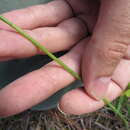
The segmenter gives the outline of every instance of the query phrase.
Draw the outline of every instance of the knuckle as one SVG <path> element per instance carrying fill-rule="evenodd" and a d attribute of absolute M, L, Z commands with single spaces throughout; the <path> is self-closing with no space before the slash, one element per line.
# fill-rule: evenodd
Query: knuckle
<path fill-rule="evenodd" d="M 38 13 L 42 10 L 42 6 L 41 5 L 37 5 L 37 6 L 34 7 L 34 6 L 27 7 L 25 10 L 25 11 L 32 19 L 36 19 L 38 15 Z"/>

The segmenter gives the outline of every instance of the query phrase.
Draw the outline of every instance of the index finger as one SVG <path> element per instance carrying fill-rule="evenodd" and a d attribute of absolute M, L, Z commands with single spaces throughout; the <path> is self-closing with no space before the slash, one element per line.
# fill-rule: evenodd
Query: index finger
<path fill-rule="evenodd" d="M 26 75 L 15 81 L 0 91 L 0 116 L 7 116 L 15 114 L 23 111 L 37 104 L 46 99 L 53 94 L 59 90 L 63 88 L 68 85 L 76 79 L 53 61 L 42 68 Z M 61 58 L 62 61 L 69 66 L 76 72 L 79 73 L 80 71 L 80 62 L 85 42 L 84 42 L 79 45 L 78 45 L 70 52 L 66 55 L 62 57 Z"/>
<path fill-rule="evenodd" d="M 50 2 L 46 4 L 39 5 L 28 7 L 24 9 L 20 9 L 12 11 L 2 14 L 4 16 L 14 23 L 21 27 L 21 28 L 26 29 L 33 29 L 37 27 L 44 26 L 53 26 L 59 23 L 64 20 L 73 16 L 72 11 L 68 4 L 63 0 L 57 0 Z M 0 22 L 0 29 L 9 29 L 9 27 L 5 24 L 2 22 Z M 58 11 L 61 10 L 63 11 Z"/>

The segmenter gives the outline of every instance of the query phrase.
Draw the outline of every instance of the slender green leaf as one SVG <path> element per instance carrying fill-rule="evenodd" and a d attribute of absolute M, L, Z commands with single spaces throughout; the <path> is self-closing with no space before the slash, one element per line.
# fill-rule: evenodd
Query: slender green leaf
<path fill-rule="evenodd" d="M 129 98 L 130 96 L 130 89 L 127 90 L 122 94 Z"/>
<path fill-rule="evenodd" d="M 129 117 L 130 117 L 130 104 L 127 104 L 127 108 Z"/>
<path fill-rule="evenodd" d="M 56 56 L 49 52 L 47 48 L 46 48 L 38 42 L 38 41 L 33 38 L 23 30 L 19 27 L 11 22 L 6 18 L 4 16 L 0 16 L 0 20 L 7 24 L 14 29 L 21 35 L 28 40 L 35 46 L 40 50 L 46 54 L 52 59 L 60 65 L 69 73 L 76 78 L 76 79 L 81 80 L 80 76 L 69 67 L 65 64 L 58 58 Z"/>
<path fill-rule="evenodd" d="M 104 103 L 110 107 L 112 111 L 120 117 L 121 120 L 122 118 L 122 122 L 123 121 L 125 126 L 127 130 L 129 130 L 129 127 L 128 122 L 124 115 L 116 109 L 114 105 L 107 99 L 103 99 Z"/>

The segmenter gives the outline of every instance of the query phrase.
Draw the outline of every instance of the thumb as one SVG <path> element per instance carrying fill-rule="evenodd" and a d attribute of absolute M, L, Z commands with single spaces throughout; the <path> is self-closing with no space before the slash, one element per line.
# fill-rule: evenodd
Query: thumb
<path fill-rule="evenodd" d="M 118 64 L 123 57 L 127 49 L 130 42 L 130 1 L 128 0 L 102 0 L 101 5 L 99 16 L 98 20 L 93 33 L 92 38 L 91 38 L 89 43 L 86 47 L 86 48 L 83 59 L 82 66 L 82 74 L 85 86 L 85 88 L 90 96 L 98 100 L 104 98 L 104 97 L 107 92 L 108 88 L 112 75 Z"/>

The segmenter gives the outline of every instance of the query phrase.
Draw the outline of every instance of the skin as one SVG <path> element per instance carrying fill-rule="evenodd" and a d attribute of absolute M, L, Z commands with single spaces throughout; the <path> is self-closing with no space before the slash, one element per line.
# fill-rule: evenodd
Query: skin
<path fill-rule="evenodd" d="M 114 0 L 114 2 L 111 0 L 102 2 L 95 0 L 72 0 L 68 1 L 56 0 L 47 4 L 29 7 L 29 8 L 12 11 L 4 14 L 4 16 L 22 28 L 39 41 L 52 52 L 56 52 L 66 50 L 70 50 L 67 54 L 61 57 L 62 61 L 69 66 L 75 71 L 81 75 L 81 68 L 83 79 L 85 84 L 84 88 L 79 88 L 69 92 L 62 97 L 59 103 L 62 110 L 69 114 L 74 114 L 78 115 L 95 111 L 104 105 L 101 100 L 94 100 L 102 98 L 103 94 L 110 100 L 113 100 L 121 94 L 122 90 L 124 90 L 130 80 L 130 64 L 129 55 L 130 49 L 126 45 L 129 41 L 128 37 L 130 32 L 127 25 L 129 22 L 129 2 L 126 0 L 123 5 L 121 0 Z M 39 103 L 75 80 L 73 77 L 54 62 L 52 62 L 18 79 L 10 84 L 0 91 L 0 116 L 4 117 L 16 114 L 25 110 Z M 2 61 L 19 58 L 29 57 L 41 53 L 30 43 L 2 22 L 0 22 L 0 39 L 1 43 L 0 50 L 0 60 Z M 88 34 L 92 34 L 92 36 L 88 38 Z M 102 80 L 96 80 L 103 76 Z M 109 77 L 109 85 L 106 77 Z M 113 6 L 118 7 L 116 10 Z M 112 43 L 116 43 L 114 47 Z M 124 7 L 126 12 L 124 14 Z M 112 39 L 116 38 L 116 40 Z"/>

